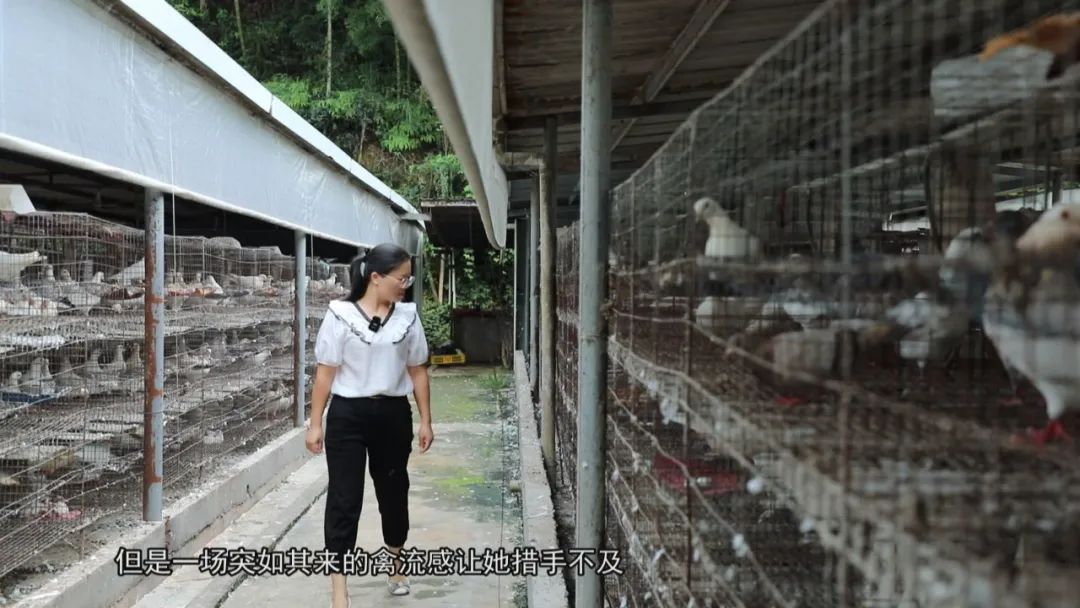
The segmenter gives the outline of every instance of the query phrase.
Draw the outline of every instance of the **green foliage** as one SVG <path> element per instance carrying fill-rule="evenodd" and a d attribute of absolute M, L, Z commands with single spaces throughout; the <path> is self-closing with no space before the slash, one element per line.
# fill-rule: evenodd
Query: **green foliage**
<path fill-rule="evenodd" d="M 499 368 L 492 368 L 490 376 L 487 374 L 477 377 L 477 382 L 484 388 L 493 392 L 497 392 L 507 390 L 511 387 L 511 374 L 499 370 Z"/>
<path fill-rule="evenodd" d="M 457 197 L 468 188 L 459 159 L 454 154 L 434 154 L 427 157 L 421 162 L 409 166 L 409 183 L 411 190 L 402 194 L 413 200 L 422 199 L 452 199 Z"/>
<path fill-rule="evenodd" d="M 301 114 L 308 113 L 315 99 L 310 82 L 303 79 L 298 79 L 285 75 L 276 75 L 264 83 L 268 90 L 295 111 Z"/>
<path fill-rule="evenodd" d="M 449 303 L 439 303 L 432 298 L 426 298 L 421 311 L 421 320 L 428 343 L 431 347 L 436 347 L 451 341 L 451 323 Z"/>
<path fill-rule="evenodd" d="M 459 289 L 458 308 L 492 311 L 508 311 L 512 306 L 513 264 L 511 252 L 460 250 L 454 252 L 459 284 L 466 285 L 467 289 Z"/>
<path fill-rule="evenodd" d="M 374 155 L 384 161 L 380 175 L 396 190 L 407 192 L 410 179 L 409 167 L 431 155 L 442 155 L 443 132 L 438 119 L 396 38 L 383 5 L 379 0 L 245 0 L 241 4 L 241 14 L 238 21 L 232 0 L 170 0 L 174 7 L 266 85 L 268 89 L 338 145 L 360 159 L 365 148 L 378 148 Z M 327 11 L 331 18 L 331 62 L 327 61 Z M 328 69 L 332 88 L 327 92 Z M 379 151 L 394 158 L 384 159 Z"/>
<path fill-rule="evenodd" d="M 431 146 L 441 141 L 443 136 L 441 124 L 432 109 L 427 99 L 419 97 L 415 98 L 400 98 L 387 100 L 375 118 L 376 130 L 381 134 L 383 147 L 391 153 L 411 152 L 427 146 Z"/>

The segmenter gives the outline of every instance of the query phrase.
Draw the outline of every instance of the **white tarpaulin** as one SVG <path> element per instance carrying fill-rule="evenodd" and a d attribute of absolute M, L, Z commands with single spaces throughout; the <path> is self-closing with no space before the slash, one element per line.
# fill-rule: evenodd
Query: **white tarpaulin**
<path fill-rule="evenodd" d="M 494 0 L 384 0 L 396 30 L 427 90 L 475 194 L 489 242 L 500 248 L 505 246 L 509 187 L 493 146 L 492 99 L 494 64 Z"/>
<path fill-rule="evenodd" d="M 408 203 L 356 163 L 271 94 L 162 0 L 115 0 L 112 14 L 90 0 L 0 0 L 0 147 L 120 179 L 338 241 L 366 246 L 393 240 L 415 253 L 420 236 L 418 226 L 400 220 L 392 207 L 415 214 Z M 142 21 L 152 35 L 178 56 L 172 56 L 120 17 L 126 13 Z M 180 55 L 225 82 L 215 82 L 179 61 Z"/>

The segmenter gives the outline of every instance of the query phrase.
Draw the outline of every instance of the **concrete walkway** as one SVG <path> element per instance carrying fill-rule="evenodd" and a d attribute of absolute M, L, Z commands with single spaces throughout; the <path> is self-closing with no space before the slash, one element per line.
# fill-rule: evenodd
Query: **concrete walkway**
<path fill-rule="evenodd" d="M 522 539 L 520 501 L 507 484 L 518 475 L 514 395 L 504 391 L 505 401 L 496 398 L 495 385 L 509 386 L 510 372 L 479 368 L 442 368 L 433 375 L 433 413 L 436 442 L 426 455 L 415 447 L 409 463 L 411 532 L 407 546 L 430 550 L 441 548 L 513 549 Z M 326 475 L 324 456 L 315 457 L 206 546 L 210 547 L 258 549 L 271 546 L 278 552 L 294 548 L 322 549 Z M 330 606 L 329 578 L 319 575 L 214 577 L 187 566 L 181 567 L 135 605 L 139 608 L 185 606 L 191 608 L 264 608 L 274 606 L 317 608 Z M 524 607 L 524 580 L 508 576 L 412 576 L 412 594 L 401 598 L 387 595 L 385 574 L 349 578 L 352 606 L 497 607 Z M 380 514 L 369 475 L 357 543 L 368 553 L 381 548 Z M 198 548 L 186 553 L 195 557 Z"/>

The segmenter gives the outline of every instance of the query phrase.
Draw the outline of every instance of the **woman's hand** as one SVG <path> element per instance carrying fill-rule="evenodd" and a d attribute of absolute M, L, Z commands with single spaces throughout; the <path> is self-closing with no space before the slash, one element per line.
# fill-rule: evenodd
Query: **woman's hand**
<path fill-rule="evenodd" d="M 314 454 L 320 454 L 323 450 L 323 432 L 320 424 L 317 426 L 309 426 L 305 439 L 305 443 L 308 450 Z"/>
<path fill-rule="evenodd" d="M 430 422 L 425 422 L 420 424 L 419 433 L 419 445 L 421 453 L 426 452 L 430 447 L 434 439 L 434 434 Z"/>

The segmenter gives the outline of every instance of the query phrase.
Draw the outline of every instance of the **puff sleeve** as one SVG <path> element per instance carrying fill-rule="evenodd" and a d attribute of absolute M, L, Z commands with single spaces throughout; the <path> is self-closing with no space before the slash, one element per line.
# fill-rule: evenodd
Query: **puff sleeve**
<path fill-rule="evenodd" d="M 336 367 L 342 365 L 346 328 L 343 323 L 328 309 L 317 333 L 314 351 L 315 360 L 319 364 Z"/>
<path fill-rule="evenodd" d="M 419 315 L 417 315 L 406 341 L 408 345 L 407 360 L 407 365 L 411 367 L 423 365 L 427 364 L 429 360 L 429 351 L 425 333 Z"/>

